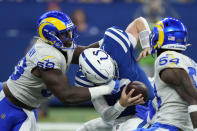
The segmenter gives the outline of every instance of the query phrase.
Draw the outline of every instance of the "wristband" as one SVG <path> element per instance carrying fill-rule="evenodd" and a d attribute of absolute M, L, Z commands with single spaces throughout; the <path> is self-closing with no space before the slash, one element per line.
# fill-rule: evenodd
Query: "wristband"
<path fill-rule="evenodd" d="M 103 85 L 101 86 L 100 86 L 88 88 L 91 95 L 91 100 L 95 99 L 103 95 L 106 95 L 111 93 L 109 89 L 108 85 Z"/>
<path fill-rule="evenodd" d="M 139 34 L 139 37 L 141 45 L 141 46 L 143 49 L 149 47 L 150 47 L 150 46 L 149 42 L 150 44 L 149 39 L 149 31 L 147 30 L 143 30 L 145 31 L 141 31 Z"/>
<path fill-rule="evenodd" d="M 188 107 L 188 113 L 197 112 L 197 105 L 191 105 L 189 106 Z M 196 128 L 196 130 L 197 130 L 197 129 Z"/>
<path fill-rule="evenodd" d="M 149 40 L 149 35 L 151 31 L 150 32 L 150 28 L 146 19 L 142 17 L 139 18 L 142 20 L 142 21 L 145 27 L 145 30 L 140 32 L 139 35 L 140 42 L 143 49 L 147 47 L 150 47 Z"/>

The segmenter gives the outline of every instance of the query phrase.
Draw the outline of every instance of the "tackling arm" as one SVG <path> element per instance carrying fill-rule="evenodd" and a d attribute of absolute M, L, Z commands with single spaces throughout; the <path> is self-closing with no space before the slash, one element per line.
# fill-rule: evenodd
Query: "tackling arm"
<path fill-rule="evenodd" d="M 44 70 L 40 68 L 39 69 L 42 80 L 43 80 L 47 87 L 62 103 L 67 104 L 76 104 L 91 100 L 95 99 L 100 96 L 102 95 L 106 95 L 112 93 L 113 90 L 116 89 L 117 85 L 119 87 L 118 81 L 112 81 L 110 82 L 106 85 L 102 85 L 90 88 L 80 87 L 74 87 L 70 85 L 68 79 L 60 70 L 54 69 L 50 69 Z"/>
<path fill-rule="evenodd" d="M 88 88 L 80 87 L 79 88 L 73 87 L 69 84 L 68 78 L 63 74 L 62 73 L 61 71 L 57 70 L 44 70 L 40 69 L 41 73 L 41 76 L 48 89 L 63 103 L 66 104 L 76 104 L 90 100 L 91 100 L 91 96 L 89 91 Z"/>
<path fill-rule="evenodd" d="M 174 88 L 179 95 L 189 104 L 189 108 L 192 105 L 197 105 L 197 90 L 193 83 L 193 82 L 188 74 L 185 70 L 178 68 L 167 68 L 169 69 L 165 69 L 160 72 L 160 76 L 163 81 L 168 84 L 171 85 L 170 87 Z M 197 129 L 197 110 L 196 110 L 191 113 L 189 111 L 191 117 L 194 129 Z"/>

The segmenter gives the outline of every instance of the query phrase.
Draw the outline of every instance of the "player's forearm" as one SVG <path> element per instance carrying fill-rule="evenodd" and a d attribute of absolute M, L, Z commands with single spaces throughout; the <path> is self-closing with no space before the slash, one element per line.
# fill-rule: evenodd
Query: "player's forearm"
<path fill-rule="evenodd" d="M 104 121 L 109 122 L 115 120 L 122 112 L 125 108 L 126 107 L 122 107 L 119 103 L 118 101 L 114 106 L 109 106 L 104 98 L 105 97 L 100 97 L 92 101 L 94 106 L 96 110 Z"/>
<path fill-rule="evenodd" d="M 57 92 L 57 93 L 53 91 L 53 94 L 64 104 L 78 104 L 86 102 L 91 100 L 91 96 L 89 91 L 88 88 L 82 87 L 71 87 L 71 88 L 64 90 L 60 91 L 62 92 Z"/>
<path fill-rule="evenodd" d="M 136 37 L 136 40 L 138 40 L 139 33 L 145 30 L 148 30 L 150 33 L 150 29 L 147 20 L 142 17 L 140 17 L 136 19 L 131 23 L 127 26 L 126 31 L 126 32 L 131 34 Z"/>
<path fill-rule="evenodd" d="M 109 109 L 105 111 L 105 115 L 104 113 L 105 119 L 106 121 L 110 121 L 114 120 L 119 117 L 121 113 L 125 110 L 126 107 L 121 106 L 120 102 L 118 100 L 115 105 L 110 107 Z"/>
<path fill-rule="evenodd" d="M 114 109 L 114 108 L 112 105 L 111 107 L 104 111 L 102 115 L 101 114 L 102 119 L 106 122 L 109 122 L 115 120 L 117 117 L 118 119 L 118 117 L 121 113 L 123 111 L 121 111 Z"/>
<path fill-rule="evenodd" d="M 132 34 L 135 38 L 137 42 L 138 40 L 139 38 L 140 40 L 140 41 L 142 48 L 150 47 L 149 40 L 149 35 L 151 31 L 150 30 L 148 23 L 145 18 L 141 17 L 140 17 L 136 19 L 130 24 L 129 25 L 126 30 L 126 32 Z"/>
<path fill-rule="evenodd" d="M 107 91 L 104 89 L 108 87 L 103 86 L 99 86 L 97 87 L 88 88 L 86 87 L 72 87 L 69 89 L 65 90 L 55 96 L 63 103 L 66 104 L 78 104 L 92 100 L 97 98 L 103 95 L 109 94 L 109 91 Z"/>
<path fill-rule="evenodd" d="M 111 85 L 100 85 L 102 86 L 97 86 L 89 88 L 85 87 L 72 87 L 66 91 L 63 92 L 65 93 L 60 95 L 64 97 L 62 98 L 61 96 L 60 100 L 63 100 L 63 103 L 70 104 L 76 104 L 91 100 L 97 99 L 98 97 L 109 94 L 112 92 L 110 86 Z"/>
<path fill-rule="evenodd" d="M 150 32 L 151 32 L 147 21 L 145 18 L 141 17 L 140 17 L 136 19 L 136 25 L 137 33 L 139 33 L 146 30 Z"/>

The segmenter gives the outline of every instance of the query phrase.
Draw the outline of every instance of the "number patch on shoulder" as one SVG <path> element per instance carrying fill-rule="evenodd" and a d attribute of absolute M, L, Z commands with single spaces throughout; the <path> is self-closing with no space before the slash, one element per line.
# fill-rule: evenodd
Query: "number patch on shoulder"
<path fill-rule="evenodd" d="M 48 68 L 53 69 L 55 65 L 55 63 L 53 62 L 48 61 L 50 60 L 46 60 L 42 61 L 39 61 L 37 64 L 37 66 L 42 67 L 40 68 L 47 69 Z"/>
<path fill-rule="evenodd" d="M 162 66 L 168 63 L 171 63 L 172 68 L 174 64 L 178 64 L 179 62 L 179 58 L 173 58 L 169 59 L 169 57 L 162 57 L 161 59 L 160 57 L 159 64 L 160 65 Z"/>

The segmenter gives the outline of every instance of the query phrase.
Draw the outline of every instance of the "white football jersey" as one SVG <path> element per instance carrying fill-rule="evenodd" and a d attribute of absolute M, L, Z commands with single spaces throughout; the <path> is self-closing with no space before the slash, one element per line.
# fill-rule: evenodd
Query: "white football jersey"
<path fill-rule="evenodd" d="M 173 125 L 183 130 L 184 131 L 192 131 L 193 127 L 192 126 L 191 120 L 188 111 L 188 106 L 186 102 L 182 99 L 174 89 L 165 83 L 160 79 L 160 71 L 166 68 L 180 68 L 185 70 L 191 77 L 195 85 L 197 85 L 197 77 L 196 75 L 197 65 L 193 60 L 186 56 L 182 54 L 172 51 L 167 51 L 165 52 L 164 52 L 156 59 L 155 64 L 155 76 L 154 74 L 155 79 L 154 88 L 155 96 L 156 96 L 153 102 L 155 104 L 157 111 L 155 118 L 155 122 L 159 122 L 165 124 Z"/>
<path fill-rule="evenodd" d="M 73 51 L 72 49 L 68 49 L 67 54 L 67 58 L 65 58 L 63 54 L 57 49 L 54 47 L 50 45 L 45 43 L 42 39 L 38 39 L 33 46 L 28 52 L 25 57 L 21 59 L 18 64 L 15 68 L 15 70 L 12 75 L 8 78 L 7 84 L 12 94 L 19 100 L 29 106 L 37 108 L 43 100 L 47 99 L 48 97 L 52 95 L 50 91 L 48 91 L 46 86 L 43 81 L 43 80 L 33 75 L 31 72 L 36 66 L 38 66 L 44 69 L 49 68 L 62 70 L 62 73 L 66 73 L 67 70 L 70 64 L 72 59 Z"/>

